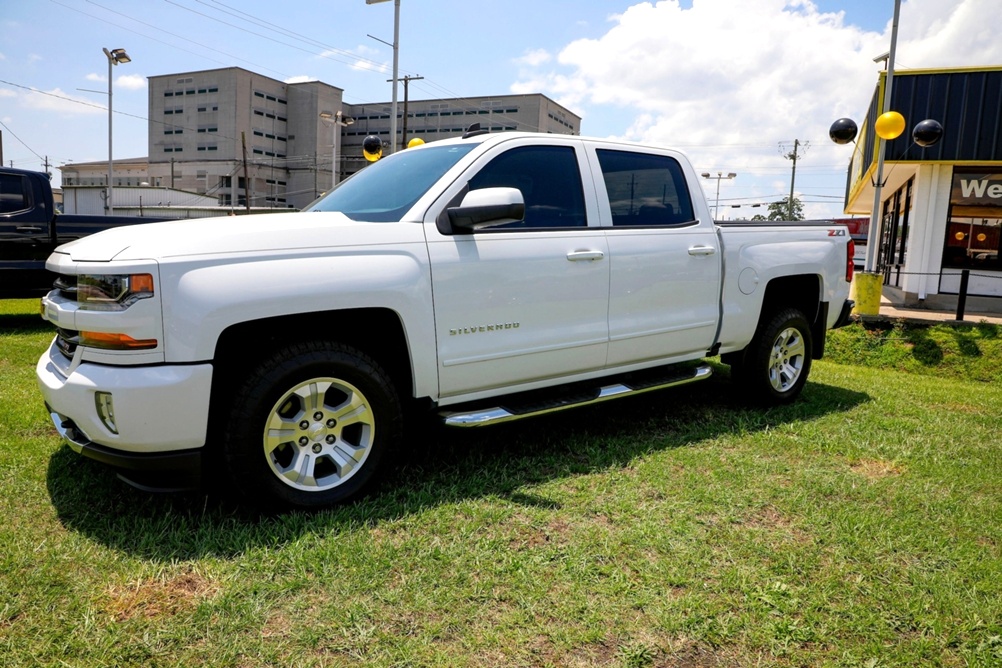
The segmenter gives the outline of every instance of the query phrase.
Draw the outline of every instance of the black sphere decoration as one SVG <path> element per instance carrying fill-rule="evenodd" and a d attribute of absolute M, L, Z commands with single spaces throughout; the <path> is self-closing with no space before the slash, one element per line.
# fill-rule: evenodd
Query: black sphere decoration
<path fill-rule="evenodd" d="M 914 142 L 922 147 L 928 147 L 934 145 L 939 142 L 942 137 L 944 130 L 941 124 L 937 121 L 933 119 L 927 119 L 918 123 L 914 128 L 912 134 Z"/>
<path fill-rule="evenodd" d="M 852 119 L 846 118 L 837 119 L 831 126 L 829 132 L 831 140 L 838 144 L 846 144 L 852 142 L 856 138 L 858 131 L 857 125 Z"/>
<path fill-rule="evenodd" d="M 368 161 L 373 162 L 379 160 L 382 154 L 382 143 L 379 137 L 374 135 L 369 135 L 364 138 L 362 146 L 364 156 Z"/>

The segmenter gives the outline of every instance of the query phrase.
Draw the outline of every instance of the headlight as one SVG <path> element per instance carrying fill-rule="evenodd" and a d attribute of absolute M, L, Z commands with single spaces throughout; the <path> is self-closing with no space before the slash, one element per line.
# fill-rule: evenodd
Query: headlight
<path fill-rule="evenodd" d="M 87 310 L 110 311 L 124 310 L 139 300 L 154 297 L 154 282 L 151 274 L 132 274 L 130 275 L 79 275 L 77 281 L 77 301 L 81 309 Z"/>

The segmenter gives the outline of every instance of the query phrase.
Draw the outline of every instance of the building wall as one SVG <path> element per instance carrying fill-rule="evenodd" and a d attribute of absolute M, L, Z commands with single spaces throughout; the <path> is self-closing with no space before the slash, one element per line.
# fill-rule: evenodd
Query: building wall
<path fill-rule="evenodd" d="M 243 205 L 247 195 L 252 206 L 291 207 L 300 208 L 314 199 L 317 163 L 315 156 L 327 154 L 329 149 L 316 129 L 322 108 L 340 109 L 342 90 L 321 82 L 288 84 L 239 68 L 220 69 L 149 77 L 149 142 L 150 178 L 153 183 L 215 196 L 221 205 Z M 244 179 L 244 152 L 248 168 Z"/>
<path fill-rule="evenodd" d="M 153 76 L 149 78 L 148 159 L 133 167 L 116 160 L 114 185 L 138 185 L 142 183 L 213 196 L 221 206 L 244 206 L 246 192 L 252 207 L 303 208 L 338 181 L 360 169 L 365 163 L 361 148 L 364 137 L 375 133 L 389 146 L 391 103 L 343 105 L 343 90 L 318 81 L 289 84 L 237 67 Z M 398 144 L 416 137 L 428 141 L 460 136 L 475 122 L 493 133 L 512 130 L 579 135 L 581 118 L 543 95 L 505 95 L 481 97 L 404 101 L 398 103 Z M 93 162 L 63 167 L 64 180 L 83 185 L 105 185 L 108 163 Z M 342 128 L 320 118 L 321 112 L 334 118 L 338 111 L 355 122 Z M 244 145 L 246 149 L 246 179 L 244 168 Z"/>
<path fill-rule="evenodd" d="M 542 95 L 535 94 L 422 100 L 410 100 L 406 106 L 406 130 L 404 126 L 404 103 L 398 100 L 397 144 L 404 147 L 410 139 L 418 138 L 428 142 L 462 135 L 474 123 L 480 123 L 481 127 L 492 132 L 523 131 L 563 134 L 580 134 L 581 117 Z M 342 130 L 341 173 L 352 174 L 366 164 L 362 152 L 362 142 L 367 135 L 379 136 L 387 147 L 390 141 L 390 128 L 391 102 L 345 105 L 345 113 L 354 119 L 354 124 Z"/>

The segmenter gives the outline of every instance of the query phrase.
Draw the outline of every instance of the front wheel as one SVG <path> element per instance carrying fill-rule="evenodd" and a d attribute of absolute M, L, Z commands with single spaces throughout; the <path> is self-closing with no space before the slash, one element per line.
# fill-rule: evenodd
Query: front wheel
<path fill-rule="evenodd" d="M 789 308 L 776 313 L 761 327 L 741 357 L 732 364 L 732 375 L 749 394 L 750 399 L 770 404 L 783 404 L 791 402 L 799 396 L 807 380 L 811 366 L 812 338 L 810 324 L 799 310 Z"/>
<path fill-rule="evenodd" d="M 248 376 L 234 396 L 223 446 L 231 487 L 253 504 L 268 510 L 321 508 L 350 499 L 360 493 L 372 483 L 385 454 L 401 438 L 402 422 L 400 403 L 390 378 L 373 359 L 350 347 L 327 342 L 310 342 L 291 345 L 277 351 Z"/>

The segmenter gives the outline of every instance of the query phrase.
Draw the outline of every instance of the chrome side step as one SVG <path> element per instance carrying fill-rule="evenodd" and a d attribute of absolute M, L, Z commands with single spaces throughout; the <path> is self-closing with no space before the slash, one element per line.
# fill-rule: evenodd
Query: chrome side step
<path fill-rule="evenodd" d="M 554 396 L 551 391 L 544 390 L 506 397 L 502 405 L 461 411 L 440 411 L 439 415 L 447 426 L 458 427 L 480 427 L 586 406 L 610 400 L 686 384 L 706 379 L 712 375 L 712 368 L 705 363 L 697 366 L 680 369 L 674 368 L 658 374 L 637 374 L 626 377 L 621 382 L 598 387 L 577 385 L 569 392 Z"/>

